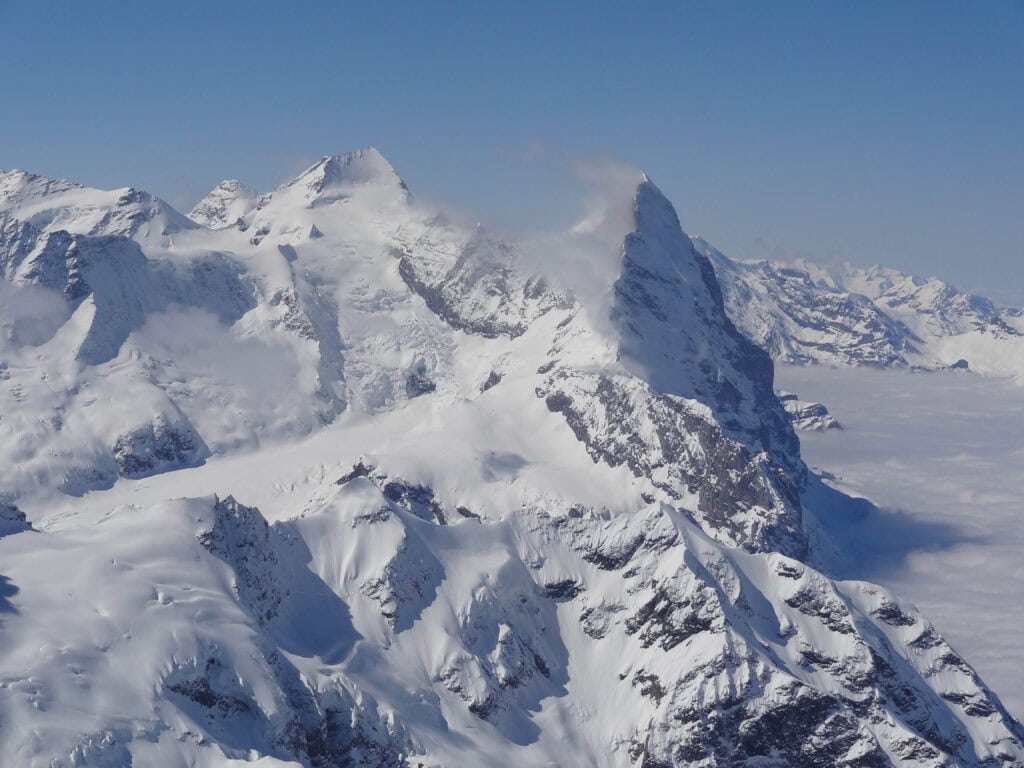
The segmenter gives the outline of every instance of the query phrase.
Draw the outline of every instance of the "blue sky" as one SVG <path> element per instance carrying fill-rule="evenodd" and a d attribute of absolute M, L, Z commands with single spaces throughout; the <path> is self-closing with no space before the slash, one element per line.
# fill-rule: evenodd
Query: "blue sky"
<path fill-rule="evenodd" d="M 66 2 L 0 0 L 0 168 L 21 167 L 102 187 L 133 185 L 151 190 L 185 210 L 220 178 L 237 177 L 263 189 L 271 187 L 319 156 L 374 144 L 391 160 L 416 195 L 468 206 L 497 227 L 560 225 L 576 213 L 580 197 L 569 170 L 573 158 L 607 155 L 643 168 L 674 201 L 685 227 L 738 258 L 798 256 L 884 264 L 949 278 L 965 286 L 1024 291 L 1024 1 L 962 2 L 476 3 Z"/>

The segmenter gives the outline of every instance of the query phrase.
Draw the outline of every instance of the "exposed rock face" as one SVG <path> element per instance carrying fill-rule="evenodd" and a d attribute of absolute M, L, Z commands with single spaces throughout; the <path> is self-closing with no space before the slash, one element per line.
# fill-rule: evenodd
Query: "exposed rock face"
<path fill-rule="evenodd" d="M 267 624 L 278 615 L 283 597 L 282 583 L 280 563 L 269 526 L 258 510 L 238 503 L 231 495 L 224 500 L 214 499 L 212 526 L 197 537 L 200 544 L 212 554 L 226 562 L 234 571 L 236 592 L 241 605 L 261 624 Z"/>
<path fill-rule="evenodd" d="M 119 474 L 124 477 L 137 478 L 172 469 L 193 465 L 207 456 L 209 451 L 184 417 L 172 421 L 163 415 L 159 415 L 150 422 L 126 434 L 119 436 L 113 447 L 113 453 L 118 465 Z"/>
<path fill-rule="evenodd" d="M 27 521 L 25 513 L 21 510 L 12 502 L 4 498 L 0 498 L 0 537 L 13 533 L 30 530 L 32 526 Z"/>
<path fill-rule="evenodd" d="M 645 650 L 624 656 L 619 678 L 634 685 L 655 711 L 649 728 L 632 741 L 629 754 L 646 765 L 757 764 L 757 759 L 773 754 L 794 766 L 844 765 L 887 766 L 917 760 L 919 765 L 942 765 L 945 759 L 964 759 L 968 728 L 941 729 L 947 695 L 924 681 L 934 676 L 936 667 L 960 669 L 960 685 L 977 686 L 977 678 L 947 648 L 925 658 L 919 653 L 934 631 L 876 587 L 861 584 L 846 593 L 808 567 L 777 555 L 744 555 L 719 549 L 668 513 L 651 510 L 646 515 L 597 526 L 595 533 L 581 519 L 559 526 L 563 536 L 588 562 L 621 572 L 632 603 L 608 612 L 608 599 L 588 589 L 580 615 L 586 629 L 600 610 L 604 615 L 599 632 L 587 631 L 599 644 L 621 632 L 634 637 Z M 1020 728 L 1010 720 L 1010 736 L 1004 747 L 1007 761 L 1020 736 Z M 768 625 L 760 606 L 775 605 Z M 910 666 L 919 671 L 916 681 L 906 675 Z M 977 694 L 963 693 L 962 708 Z M 769 577 L 754 577 L 754 569 Z"/>
<path fill-rule="evenodd" d="M 652 183 L 643 180 L 634 201 L 635 231 L 625 236 L 621 274 L 615 283 L 610 314 L 614 331 L 607 344 L 615 364 L 600 373 L 587 372 L 573 359 L 575 348 L 593 348 L 595 332 L 586 313 L 578 313 L 557 333 L 537 391 L 551 411 L 562 414 L 593 457 L 614 466 L 625 465 L 673 499 L 696 499 L 695 512 L 711 533 L 726 542 L 755 550 L 775 549 L 799 556 L 805 547 L 797 488 L 803 472 L 795 436 L 773 390 L 773 368 L 767 355 L 738 332 L 727 317 L 713 271 L 707 259 L 697 254 L 681 229 L 674 210 Z"/>
<path fill-rule="evenodd" d="M 842 429 L 841 425 L 837 419 L 829 413 L 828 409 L 822 404 L 802 401 L 793 393 L 779 393 L 779 397 L 795 428 L 806 431 L 822 431 L 834 429 Z"/>
<path fill-rule="evenodd" d="M 416 535 L 420 522 L 393 505 L 383 516 L 359 512 L 368 508 L 387 509 L 386 496 L 359 473 L 320 501 L 303 522 L 269 528 L 257 512 L 229 500 L 215 504 L 215 527 L 199 541 L 234 569 L 238 599 L 261 622 L 281 621 L 276 612 L 289 598 L 278 587 L 289 584 L 284 558 L 301 538 L 340 524 L 356 536 L 340 562 L 322 560 L 329 550 L 317 544 L 309 566 L 316 572 L 352 574 L 332 584 L 352 610 L 363 633 L 378 615 L 399 643 L 387 655 L 398 663 L 401 634 L 435 660 L 421 681 L 503 734 L 521 727 L 521 708 L 541 692 L 574 695 L 564 664 L 576 621 L 584 638 L 579 663 L 608 690 L 634 691 L 629 720 L 640 727 L 630 736 L 625 724 L 613 729 L 623 741 L 610 743 L 616 764 L 669 765 L 754 764 L 771 754 L 793 766 L 869 766 L 977 764 L 974 729 L 1002 722 L 1008 729 L 992 743 L 994 764 L 1012 765 L 1020 746 L 1020 730 L 967 666 L 916 613 L 878 588 L 858 583 L 843 589 L 802 563 L 776 554 L 747 554 L 720 546 L 667 505 L 655 504 L 637 514 L 606 520 L 587 512 L 522 520 L 529 550 L 541 556 L 531 565 L 509 560 L 498 592 L 435 577 L 428 593 L 418 564 L 448 550 L 446 570 L 459 573 L 476 554 L 470 550 L 454 556 L 450 547 L 471 529 L 434 528 L 441 538 Z M 260 708 L 207 659 L 203 672 L 176 673 L 171 691 L 223 718 L 262 717 Z M 394 542 L 394 554 L 377 577 L 360 578 L 365 567 L 346 559 L 381 551 L 381 532 Z M 455 636 L 434 633 L 430 622 L 451 600 L 460 626 Z M 402 604 L 416 611 L 412 622 L 396 618 Z M 615 648 L 613 664 L 604 662 L 604 647 Z M 403 746 L 415 761 L 415 736 Z M 554 572 L 578 574 L 552 583 Z M 950 703 L 961 713 L 950 721 Z"/>
<path fill-rule="evenodd" d="M 795 484 L 765 453 L 756 453 L 726 436 L 704 408 L 681 398 L 654 394 L 634 381 L 599 378 L 595 381 L 563 375 L 551 378 L 551 389 L 539 388 L 549 409 L 563 415 L 579 439 L 585 443 L 592 457 L 613 466 L 626 465 L 639 477 L 647 478 L 671 500 L 696 499 L 695 512 L 711 533 L 725 542 L 758 551 L 776 548 L 799 556 L 806 546 L 800 528 L 800 504 Z"/>
<path fill-rule="evenodd" d="M 295 651 L 292 641 L 277 639 L 284 648 L 276 647 L 273 638 L 292 633 L 282 627 L 296 616 L 283 605 L 295 593 L 308 596 L 325 588 L 295 560 L 308 553 L 285 527 L 270 527 L 258 510 L 240 504 L 230 496 L 213 504 L 212 526 L 198 535 L 199 544 L 232 568 L 237 601 L 268 636 L 261 645 L 262 658 L 257 661 L 275 690 L 275 706 L 260 701 L 254 690 L 240 681 L 232 666 L 228 650 L 207 644 L 195 660 L 176 668 L 163 682 L 173 701 L 210 729 L 231 740 L 233 733 L 252 728 L 280 754 L 314 768 L 341 764 L 365 767 L 406 764 L 402 755 L 409 750 L 405 735 L 383 722 L 375 706 L 351 690 L 351 682 L 343 675 L 335 676 L 326 686 L 312 687 L 290 660 L 285 650 Z M 344 624 L 335 623 L 334 631 L 344 631 Z"/>

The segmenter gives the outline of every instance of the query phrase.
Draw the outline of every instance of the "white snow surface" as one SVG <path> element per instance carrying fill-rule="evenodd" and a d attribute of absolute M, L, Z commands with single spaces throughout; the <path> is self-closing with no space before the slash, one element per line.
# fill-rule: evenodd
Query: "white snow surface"
<path fill-rule="evenodd" d="M 850 501 L 808 477 L 786 414 L 773 392 L 771 359 L 733 328 L 709 263 L 695 251 L 667 199 L 643 176 L 606 222 L 592 220 L 557 239 L 618 270 L 583 297 L 571 288 L 588 282 L 530 268 L 517 243 L 502 241 L 417 202 L 379 151 L 324 157 L 295 179 L 255 200 L 239 185 L 221 186 L 192 220 L 137 190 L 99 191 L 18 172 L 0 174 L 0 727 L 0 764 L 23 766 L 577 766 L 935 766 L 1021 765 L 1024 732 L 970 667 L 915 609 L 846 568 Z M 799 394 L 833 403 L 807 386 Z"/>

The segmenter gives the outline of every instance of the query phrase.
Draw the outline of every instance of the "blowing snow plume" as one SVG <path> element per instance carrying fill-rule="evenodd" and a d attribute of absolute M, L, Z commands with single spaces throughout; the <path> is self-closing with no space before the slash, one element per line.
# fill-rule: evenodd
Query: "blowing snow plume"
<path fill-rule="evenodd" d="M 582 193 L 580 198 L 564 201 L 565 210 L 582 208 L 583 214 L 575 224 L 561 231 L 519 233 L 515 238 L 521 242 L 521 256 L 523 269 L 539 271 L 556 286 L 573 294 L 584 307 L 607 303 L 607 298 L 621 270 L 623 238 L 635 227 L 633 205 L 638 185 L 646 178 L 640 170 L 616 159 L 602 157 L 568 159 L 569 171 Z"/>

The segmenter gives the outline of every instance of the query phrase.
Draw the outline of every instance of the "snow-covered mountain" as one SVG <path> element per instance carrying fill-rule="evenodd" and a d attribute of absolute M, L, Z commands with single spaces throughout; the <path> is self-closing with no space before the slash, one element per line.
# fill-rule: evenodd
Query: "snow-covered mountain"
<path fill-rule="evenodd" d="M 585 292 L 556 265 L 542 271 L 513 243 L 418 203 L 386 160 L 373 149 L 324 159 L 264 196 L 225 181 L 186 218 L 145 193 L 95 191 L 18 172 L 0 175 L 0 323 L 0 742 L 1 762 L 12 765 L 310 766 L 979 766 L 1023 764 L 1024 731 L 967 664 L 914 609 L 875 585 L 829 579 L 829 541 L 818 514 L 843 514 L 844 496 L 815 494 L 784 404 L 773 394 L 773 361 L 730 321 L 715 270 L 682 230 L 673 207 L 649 179 L 639 175 L 617 210 L 554 241 L 588 255 L 596 276 Z"/>
<path fill-rule="evenodd" d="M 1024 325 L 1019 311 L 1001 309 L 982 296 L 966 293 L 938 279 L 918 277 L 879 267 L 860 269 L 847 264 L 825 267 L 803 259 L 790 264 L 733 261 L 700 238 L 693 238 L 698 251 L 709 258 L 723 287 L 728 313 L 741 330 L 769 352 L 776 361 L 792 364 L 866 365 L 879 367 L 964 368 L 1001 375 L 1024 376 Z"/>
<path fill-rule="evenodd" d="M 145 192 L 131 188 L 103 191 L 87 188 L 74 182 L 49 179 L 22 171 L 0 172 L 0 216 L 8 216 L 46 233 L 62 231 L 72 234 L 96 236 L 107 235 L 125 236 L 155 247 L 169 245 L 177 233 L 198 229 L 196 223 L 174 210 L 164 201 Z"/>
<path fill-rule="evenodd" d="M 225 180 L 220 183 L 203 198 L 192 210 L 189 214 L 190 219 L 211 229 L 220 229 L 235 225 L 258 204 L 260 196 L 255 189 L 237 180 Z"/>

